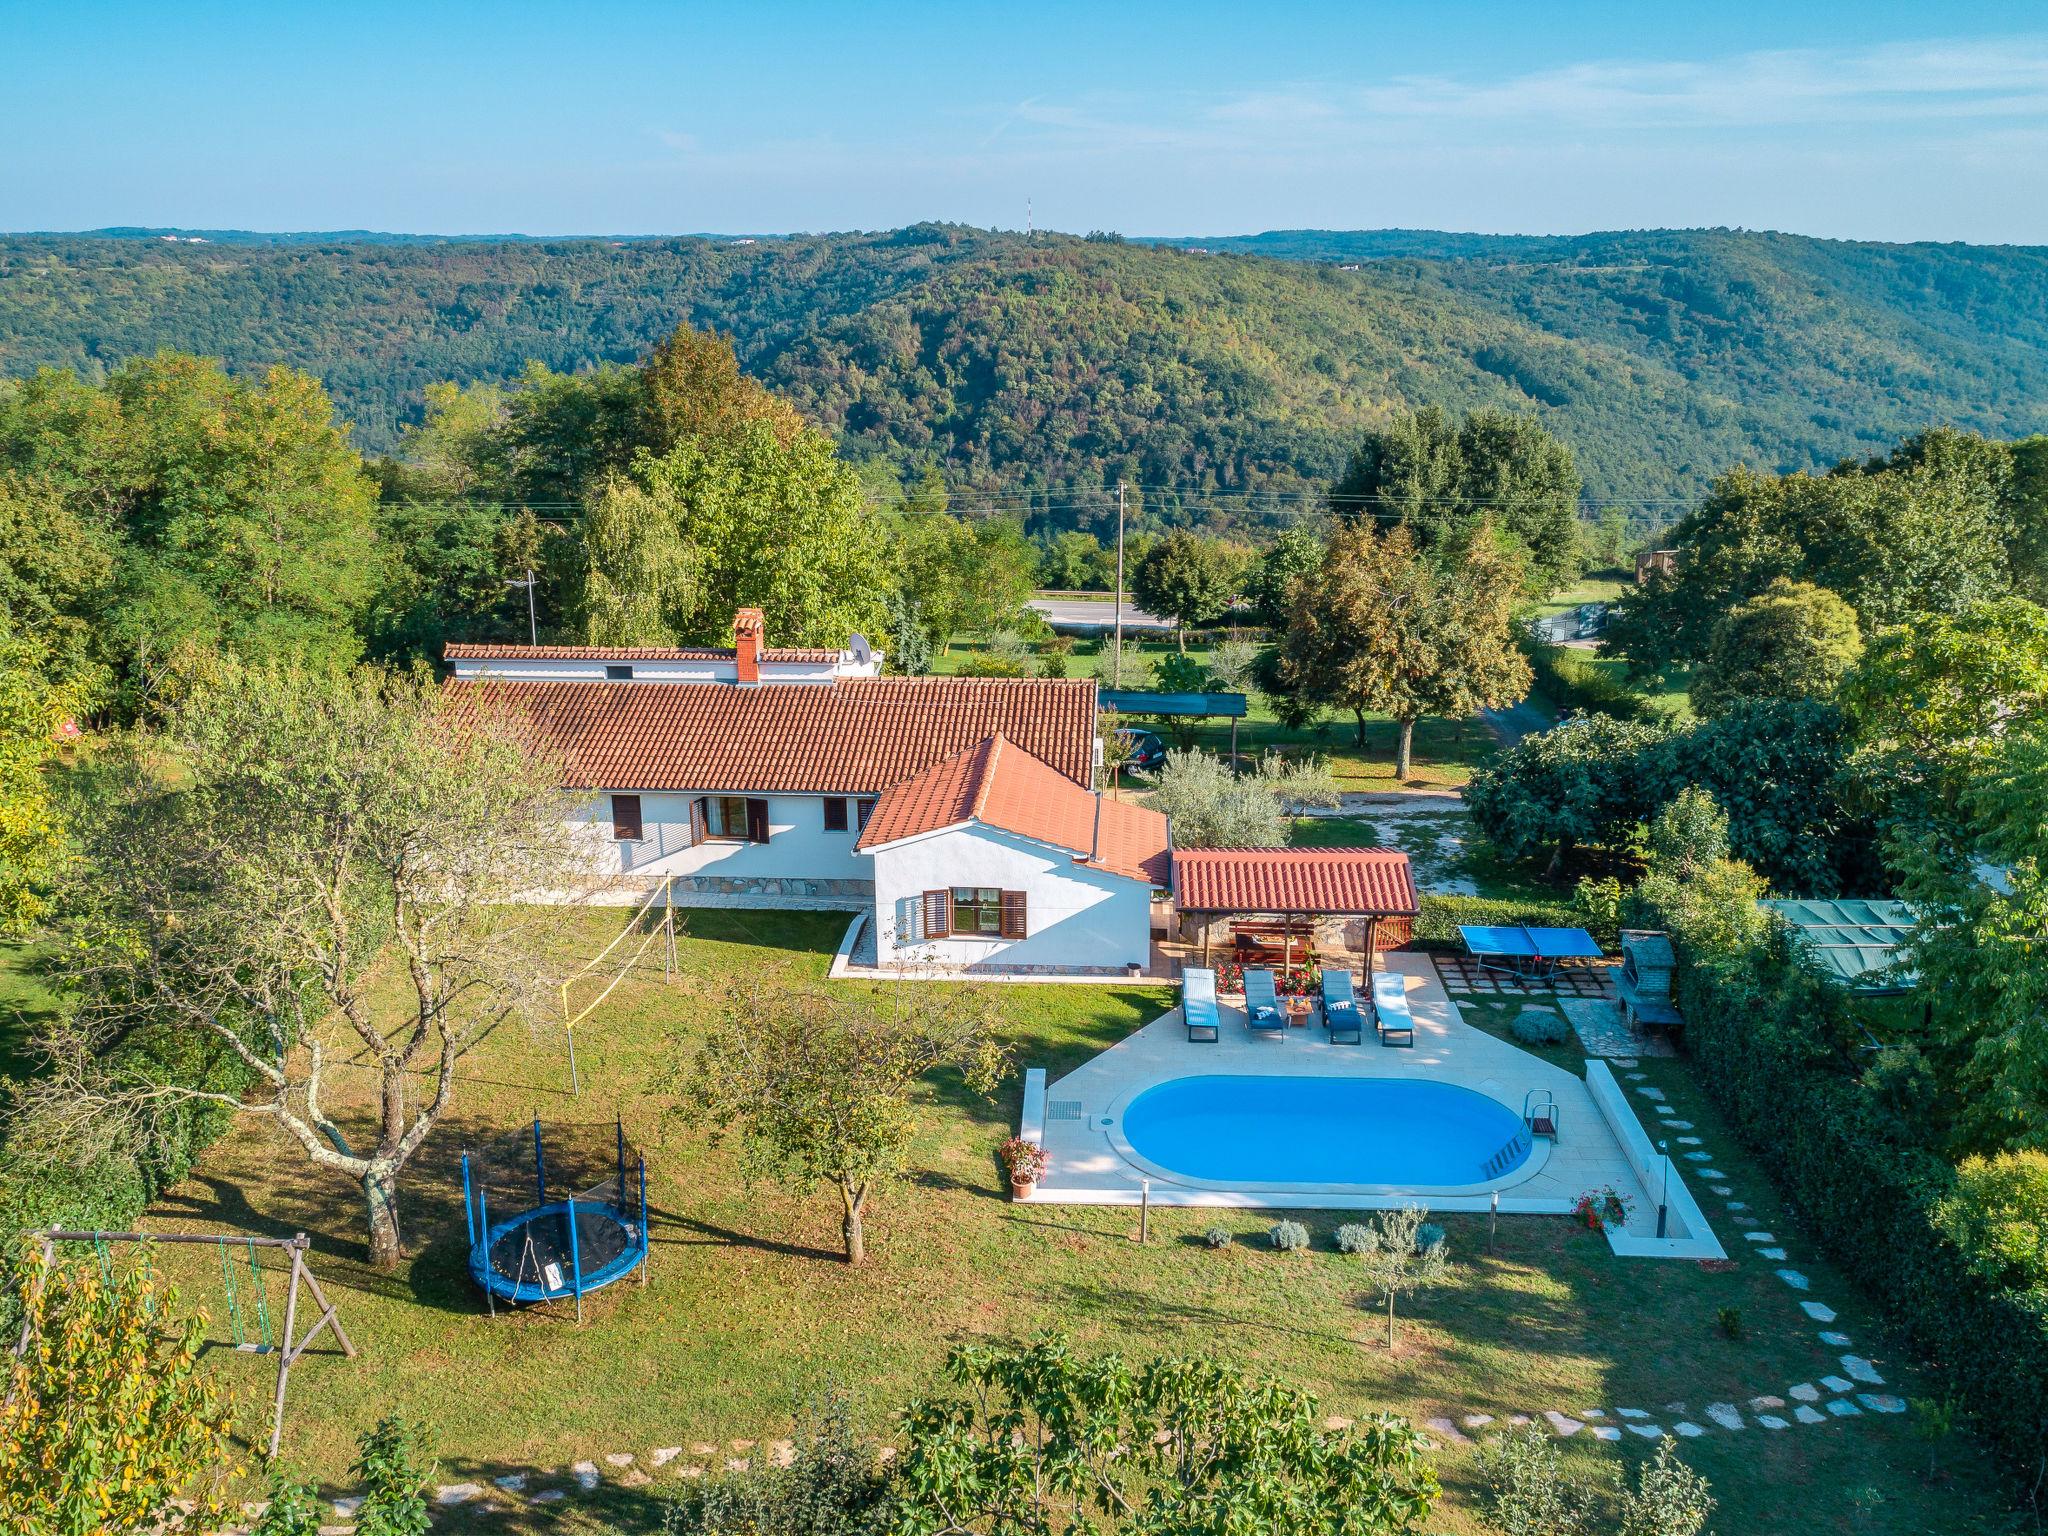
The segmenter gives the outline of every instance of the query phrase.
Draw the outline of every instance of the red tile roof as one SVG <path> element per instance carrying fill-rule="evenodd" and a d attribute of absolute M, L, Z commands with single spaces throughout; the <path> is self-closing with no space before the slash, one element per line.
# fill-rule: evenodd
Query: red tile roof
<path fill-rule="evenodd" d="M 867 849 L 970 821 L 1071 850 L 1087 866 L 1163 886 L 1167 877 L 1169 848 L 1166 817 L 1152 810 L 1108 800 L 1084 788 L 998 733 L 886 792 L 878 802 L 857 845 Z"/>
<path fill-rule="evenodd" d="M 1172 857 L 1174 899 L 1179 910 L 1190 912 L 1416 915 L 1418 906 L 1408 855 L 1392 848 L 1342 849 L 1251 848 L 1176 850 Z"/>
<path fill-rule="evenodd" d="M 885 677 L 803 685 L 450 679 L 442 687 L 457 708 L 497 701 L 528 714 L 544 743 L 565 757 L 567 787 L 607 790 L 689 790 L 837 795 L 879 793 L 994 735 L 1003 734 L 1079 787 L 1091 783 L 1096 711 L 1095 684 L 1087 680 L 924 678 Z"/>
<path fill-rule="evenodd" d="M 449 642 L 444 645 L 444 659 L 656 661 L 736 660 L 736 650 L 731 647 L 687 647 L 548 645 L 528 645 L 469 642 Z M 772 648 L 762 651 L 764 662 L 825 662 L 838 660 L 842 652 L 827 648 Z"/>

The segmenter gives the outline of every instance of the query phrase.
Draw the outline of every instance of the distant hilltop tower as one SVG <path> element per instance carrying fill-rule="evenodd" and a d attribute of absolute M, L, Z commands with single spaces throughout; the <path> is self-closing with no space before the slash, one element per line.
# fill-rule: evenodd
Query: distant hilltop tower
<path fill-rule="evenodd" d="M 1033 233 L 1033 228 L 1032 205 L 1031 199 L 1027 196 L 1027 212 L 1026 229 L 1027 237 Z"/>

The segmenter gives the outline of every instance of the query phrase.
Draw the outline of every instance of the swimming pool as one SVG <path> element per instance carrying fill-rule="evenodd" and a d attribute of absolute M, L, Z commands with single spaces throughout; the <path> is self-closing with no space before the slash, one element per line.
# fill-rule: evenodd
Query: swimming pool
<path fill-rule="evenodd" d="M 1188 1180 L 1264 1188 L 1315 1186 L 1426 1190 L 1462 1189 L 1506 1181 L 1529 1161 L 1533 1145 L 1519 1114 L 1476 1090 L 1431 1080 L 1263 1075 L 1206 1075 L 1170 1079 L 1131 1098 L 1107 1128 L 1144 1164 Z"/>

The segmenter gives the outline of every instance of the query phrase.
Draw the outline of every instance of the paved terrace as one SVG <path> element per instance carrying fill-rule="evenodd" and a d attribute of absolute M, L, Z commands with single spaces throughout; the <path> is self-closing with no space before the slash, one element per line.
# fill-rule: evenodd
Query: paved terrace
<path fill-rule="evenodd" d="M 1416 1027 L 1414 1049 L 1380 1046 L 1369 1028 L 1363 1045 L 1331 1045 L 1319 1020 L 1279 1038 L 1249 1035 L 1242 1010 L 1224 1005 L 1219 1042 L 1188 1042 L 1178 1008 L 1169 1011 L 1043 1090 L 1041 1100 L 1028 1089 L 1024 1133 L 1031 1136 L 1038 1116 L 1051 1165 L 1033 1197 L 1034 1203 L 1137 1205 L 1144 1173 L 1117 1149 L 1104 1116 L 1120 1120 L 1122 1105 L 1136 1092 L 1168 1079 L 1199 1074 L 1256 1074 L 1434 1079 L 1478 1090 L 1519 1113 L 1528 1090 L 1546 1090 L 1557 1099 L 1563 1136 L 1554 1144 L 1540 1143 L 1528 1163 L 1497 1185 L 1503 1213 L 1566 1215 L 1583 1192 L 1610 1186 L 1627 1195 L 1633 1210 L 1625 1233 L 1609 1233 L 1618 1252 L 1685 1258 L 1719 1258 L 1724 1254 L 1674 1167 L 1670 1184 L 1674 1239 L 1655 1239 L 1658 1190 L 1645 1187 L 1656 1154 L 1604 1062 L 1588 1065 L 1595 1084 L 1463 1022 L 1427 955 L 1398 953 L 1382 957 L 1385 968 L 1403 976 Z M 1221 1189 L 1151 1174 L 1151 1200 L 1159 1205 L 1315 1209 L 1378 1209 L 1420 1201 L 1440 1211 L 1485 1211 L 1490 1192 L 1422 1197 L 1341 1189 Z M 1633 1158 L 1623 1145 L 1623 1136 L 1636 1143 Z M 1608 1106 L 1606 1115 L 1594 1099 L 1597 1090 Z"/>

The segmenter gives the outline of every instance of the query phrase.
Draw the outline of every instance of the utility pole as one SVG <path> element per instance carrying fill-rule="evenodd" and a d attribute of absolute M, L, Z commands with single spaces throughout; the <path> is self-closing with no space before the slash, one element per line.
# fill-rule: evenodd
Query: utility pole
<path fill-rule="evenodd" d="M 534 592 L 537 583 L 533 570 L 529 566 L 523 580 L 511 580 L 504 583 L 509 587 L 522 587 L 526 590 L 529 612 L 530 643 L 537 646 L 537 621 Z"/>
<path fill-rule="evenodd" d="M 1125 576 L 1125 516 L 1126 500 L 1125 483 L 1120 479 L 1117 489 L 1118 507 L 1113 679 L 1113 688 L 1121 689 L 1122 644 L 1123 640 L 1123 599 Z"/>

